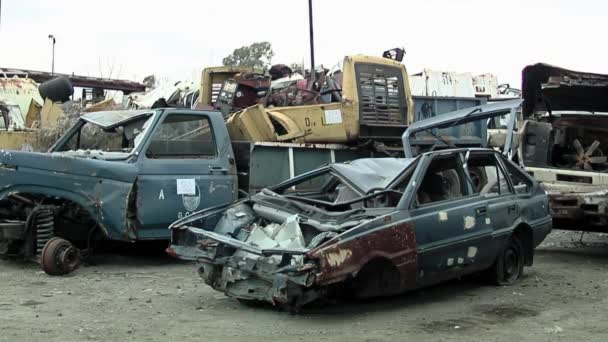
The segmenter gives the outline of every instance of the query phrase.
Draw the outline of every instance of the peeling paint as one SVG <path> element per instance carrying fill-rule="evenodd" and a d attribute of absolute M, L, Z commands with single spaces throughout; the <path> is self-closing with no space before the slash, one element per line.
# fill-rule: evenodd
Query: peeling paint
<path fill-rule="evenodd" d="M 440 221 L 447 221 L 448 219 L 448 213 L 445 211 L 440 211 L 439 213 L 438 211 L 438 216 Z"/>
<path fill-rule="evenodd" d="M 460 265 L 464 263 L 464 259 L 460 257 L 457 259 L 457 263 Z"/>
<path fill-rule="evenodd" d="M 485 222 L 488 226 L 489 225 L 491 224 L 491 220 L 488 216 L 485 220 Z"/>
<path fill-rule="evenodd" d="M 452 258 L 448 258 L 447 261 L 447 266 L 452 266 L 454 263 L 454 259 Z"/>
<path fill-rule="evenodd" d="M 464 229 L 470 229 L 474 227 L 475 227 L 476 223 L 475 218 L 471 216 L 467 216 L 465 217 L 464 218 Z"/>
<path fill-rule="evenodd" d="M 475 257 L 478 251 L 478 248 L 474 246 L 470 246 L 467 251 L 467 257 L 471 258 Z"/>
<path fill-rule="evenodd" d="M 223 184 L 216 184 L 212 181 L 209 186 L 208 192 L 209 194 L 213 194 L 216 190 L 223 189 L 227 189 L 228 187 L 227 185 Z"/>
<path fill-rule="evenodd" d="M 334 267 L 341 265 L 345 260 L 351 256 L 352 256 L 352 251 L 347 249 L 346 250 L 342 249 L 335 252 L 329 253 L 326 255 L 326 259 L 329 265 L 333 266 Z"/>

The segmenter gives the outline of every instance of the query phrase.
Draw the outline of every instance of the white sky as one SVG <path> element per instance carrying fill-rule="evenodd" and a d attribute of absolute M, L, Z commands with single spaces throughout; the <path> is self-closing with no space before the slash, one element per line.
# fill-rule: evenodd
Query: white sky
<path fill-rule="evenodd" d="M 2 17 L 0 27 L 0 66 L 50 71 L 51 45 L 48 34 L 57 36 L 55 72 L 107 77 L 114 66 L 112 76 L 140 81 L 147 75 L 154 74 L 174 80 L 184 79 L 197 80 L 203 67 L 221 65 L 221 60 L 235 48 L 258 41 L 271 41 L 275 52 L 274 63 L 309 62 L 307 0 L 207 0 L 162 1 L 128 0 L 79 1 L 67 0 L 2 0 Z M 404 62 L 410 73 L 421 71 L 425 67 L 438 70 L 497 74 L 500 81 L 519 87 L 521 70 L 525 65 L 541 61 L 572 69 L 608 74 L 608 1 L 600 0 L 375 0 L 371 1 L 337 0 L 314 0 L 316 63 L 330 67 L 346 55 L 359 53 L 377 55 L 390 48 L 404 46 L 407 52 Z"/>

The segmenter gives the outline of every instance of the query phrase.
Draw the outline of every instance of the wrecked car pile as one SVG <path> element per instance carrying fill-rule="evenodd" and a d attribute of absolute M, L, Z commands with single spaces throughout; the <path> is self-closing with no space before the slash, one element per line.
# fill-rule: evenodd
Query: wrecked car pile
<path fill-rule="evenodd" d="M 274 65 L 269 75 L 252 69 L 226 67 L 205 69 L 200 90 L 185 82 L 161 86 L 146 93 L 131 93 L 126 102 L 130 110 L 96 111 L 113 103 L 99 103 L 86 108 L 65 100 L 52 102 L 47 113 L 58 125 L 38 131 L 38 147 L 51 145 L 47 153 L 4 151 L 0 154 L 0 254 L 36 259 L 48 274 L 67 274 L 77 267 L 82 253 L 91 253 L 93 242 L 102 239 L 128 242 L 172 239 L 167 252 L 177 258 L 201 262 L 199 273 L 212 288 L 248 303 L 265 302 L 294 310 L 318 300 L 344 294 L 362 298 L 389 295 L 481 271 L 497 284 L 510 285 L 521 276 L 524 266 L 532 265 L 535 247 L 547 236 L 553 223 L 581 219 L 595 227 L 608 227 L 602 172 L 608 170 L 602 130 L 605 101 L 591 102 L 605 91 L 608 78 L 539 65 L 524 69 L 524 99 L 494 102 L 485 98 L 447 98 L 411 94 L 408 73 L 400 60 L 370 56 L 346 56 L 339 67 L 303 76 L 284 65 Z M 496 80 L 486 75 L 467 83 L 467 92 L 498 93 Z M 11 103 L 4 101 L 1 111 L 8 118 Z M 402 156 L 406 158 L 376 158 L 380 155 Z M 505 124 L 497 131 L 491 122 Z M 423 73 L 418 80 L 433 81 Z M 520 167 L 542 182 L 542 186 Z"/>

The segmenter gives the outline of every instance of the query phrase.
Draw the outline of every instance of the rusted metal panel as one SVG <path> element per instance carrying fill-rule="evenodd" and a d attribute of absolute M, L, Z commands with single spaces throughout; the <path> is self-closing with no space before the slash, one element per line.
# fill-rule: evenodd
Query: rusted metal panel
<path fill-rule="evenodd" d="M 121 91 L 125 94 L 133 92 L 143 92 L 146 90 L 146 86 L 141 83 L 131 81 L 114 79 L 109 79 L 85 76 L 54 73 L 54 74 L 46 72 L 40 71 L 0 67 L 0 74 L 9 77 L 15 76 L 22 77 L 27 77 L 38 83 L 42 83 L 60 76 L 67 77 L 75 87 L 92 88 L 98 88 L 110 90 L 116 90 Z"/>
<path fill-rule="evenodd" d="M 0 100 L 8 100 L 17 103 L 20 109 L 23 114 L 27 113 L 30 107 L 30 103 L 33 101 L 42 107 L 43 100 L 40 96 L 38 90 L 38 84 L 33 79 L 24 77 L 3 77 L 1 70 L 0 71 Z"/>
<path fill-rule="evenodd" d="M 411 222 L 396 224 L 388 228 L 375 229 L 371 232 L 363 232 L 358 235 L 312 251 L 307 254 L 311 257 L 319 260 L 319 269 L 316 275 L 316 283 L 321 286 L 341 281 L 350 276 L 356 276 L 357 272 L 371 260 L 375 258 L 382 258 L 390 261 L 398 268 L 403 280 L 399 287 L 404 286 L 406 281 L 415 282 L 417 272 L 416 251 L 416 238 L 414 228 Z M 390 222 L 390 216 L 386 216 L 383 220 Z"/>

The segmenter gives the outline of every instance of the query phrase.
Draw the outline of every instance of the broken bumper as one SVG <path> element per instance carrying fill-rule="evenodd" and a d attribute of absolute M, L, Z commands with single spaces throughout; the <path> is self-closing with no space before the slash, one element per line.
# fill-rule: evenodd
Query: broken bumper
<path fill-rule="evenodd" d="M 608 190 L 594 192 L 582 193 L 549 192 L 549 197 L 551 214 L 554 220 L 554 227 L 560 229 L 608 232 Z"/>
<path fill-rule="evenodd" d="M 272 249 L 263 249 L 225 235 L 192 227 L 185 227 L 181 229 L 173 229 L 173 242 L 166 251 L 171 255 L 183 260 L 190 260 L 200 262 L 199 274 L 207 284 L 216 290 L 224 293 L 228 296 L 243 300 L 262 301 L 281 306 L 298 307 L 319 298 L 322 294 L 322 290 L 315 286 L 315 264 L 303 262 L 303 256 L 308 250 L 276 248 Z M 300 261 L 294 263 L 294 259 Z"/>

